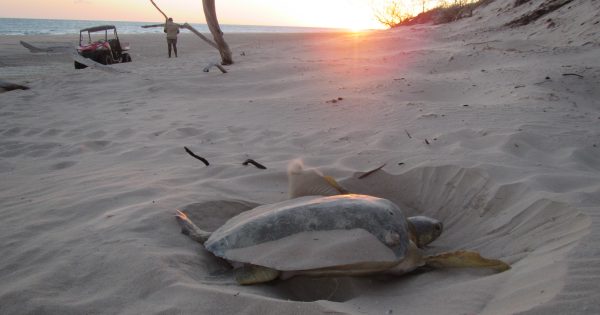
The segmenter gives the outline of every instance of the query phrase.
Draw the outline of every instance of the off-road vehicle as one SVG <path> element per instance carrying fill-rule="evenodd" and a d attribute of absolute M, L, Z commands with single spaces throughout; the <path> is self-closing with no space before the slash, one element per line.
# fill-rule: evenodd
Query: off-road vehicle
<path fill-rule="evenodd" d="M 131 62 L 131 57 L 128 52 L 129 48 L 129 43 L 121 42 L 118 36 L 116 27 L 113 25 L 103 25 L 101 26 L 92 27 L 80 30 L 80 34 L 79 45 L 77 49 L 78 53 L 83 57 L 88 58 L 105 65 L 109 65 L 114 63 Z M 87 66 L 76 61 L 74 63 L 76 69 L 81 69 Z"/>

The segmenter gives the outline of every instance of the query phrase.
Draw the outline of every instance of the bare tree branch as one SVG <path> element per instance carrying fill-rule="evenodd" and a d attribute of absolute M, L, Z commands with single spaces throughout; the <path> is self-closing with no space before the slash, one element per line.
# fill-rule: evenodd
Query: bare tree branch
<path fill-rule="evenodd" d="M 158 24 L 146 25 L 140 26 L 143 28 L 147 28 L 160 27 L 164 27 L 165 25 L 163 22 L 162 24 Z"/>
<path fill-rule="evenodd" d="M 406 19 L 410 18 L 410 14 L 406 13 L 403 13 L 403 6 L 401 0 L 391 0 L 386 3 L 383 8 L 378 8 L 374 9 L 374 15 L 377 21 L 382 24 L 390 28 L 396 26 Z"/>
<path fill-rule="evenodd" d="M 159 12 L 164 16 L 165 20 L 169 19 L 168 18 L 166 14 L 159 8 L 153 0 L 150 0 L 150 1 Z"/>

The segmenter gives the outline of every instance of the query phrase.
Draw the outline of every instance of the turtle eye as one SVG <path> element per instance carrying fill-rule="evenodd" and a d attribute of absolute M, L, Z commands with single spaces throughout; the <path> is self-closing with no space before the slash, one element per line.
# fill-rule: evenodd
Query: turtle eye
<path fill-rule="evenodd" d="M 435 223 L 434 228 L 436 232 L 441 232 L 442 230 L 442 225 L 440 224 L 436 224 Z"/>

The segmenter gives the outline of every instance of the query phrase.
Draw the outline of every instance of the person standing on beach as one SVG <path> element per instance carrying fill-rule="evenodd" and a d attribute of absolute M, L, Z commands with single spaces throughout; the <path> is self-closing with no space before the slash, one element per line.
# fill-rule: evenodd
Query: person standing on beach
<path fill-rule="evenodd" d="M 173 18 L 168 18 L 168 19 L 165 24 L 164 31 L 167 35 L 168 53 L 169 58 L 171 58 L 171 52 L 173 49 L 176 58 L 177 56 L 177 37 L 180 31 L 179 30 L 179 24 L 173 22 Z"/>

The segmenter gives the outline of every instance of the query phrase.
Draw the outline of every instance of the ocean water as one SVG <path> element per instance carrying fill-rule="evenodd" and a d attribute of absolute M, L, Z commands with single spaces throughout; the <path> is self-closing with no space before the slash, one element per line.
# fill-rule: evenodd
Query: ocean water
<path fill-rule="evenodd" d="M 163 33 L 162 28 L 142 28 L 143 25 L 158 24 L 163 21 L 151 22 L 104 21 L 68 20 L 36 19 L 8 18 L 0 18 L 0 35 L 49 35 L 78 34 L 80 29 L 101 25 L 115 25 L 119 34 Z M 298 27 L 278 26 L 262 26 L 240 25 L 226 25 L 220 25 L 224 33 L 287 33 L 310 32 L 319 32 L 336 31 L 336 29 Z M 201 32 L 210 32 L 205 24 L 192 24 L 195 28 Z M 181 31 L 188 32 L 186 29 Z"/>

